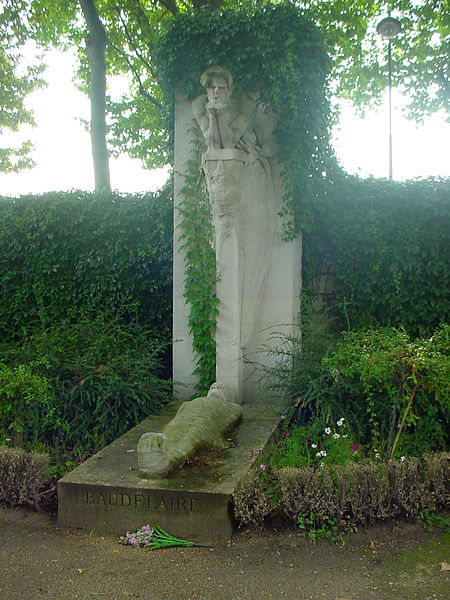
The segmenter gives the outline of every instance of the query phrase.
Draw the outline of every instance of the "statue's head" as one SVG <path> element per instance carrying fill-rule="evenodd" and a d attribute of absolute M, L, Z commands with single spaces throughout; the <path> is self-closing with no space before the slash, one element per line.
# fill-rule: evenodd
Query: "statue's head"
<path fill-rule="evenodd" d="M 200 79 L 201 84 L 205 87 L 208 97 L 208 101 L 212 104 L 226 104 L 228 101 L 233 89 L 233 79 L 231 73 L 226 68 L 219 66 L 211 66 L 203 73 Z"/>
<path fill-rule="evenodd" d="M 232 389 L 228 385 L 218 382 L 216 382 L 211 385 L 207 395 L 208 397 L 215 396 L 221 399 L 226 402 L 236 403 L 236 399 L 235 395 Z"/>
<path fill-rule="evenodd" d="M 162 433 L 148 432 L 143 434 L 139 440 L 137 447 L 139 469 L 146 471 L 156 471 L 165 463 L 166 457 L 166 447 L 167 437 Z"/>

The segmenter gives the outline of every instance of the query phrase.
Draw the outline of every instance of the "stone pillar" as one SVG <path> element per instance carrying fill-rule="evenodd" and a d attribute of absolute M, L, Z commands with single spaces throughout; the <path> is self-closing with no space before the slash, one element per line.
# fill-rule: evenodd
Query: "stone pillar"
<path fill-rule="evenodd" d="M 192 336 L 189 331 L 188 322 L 189 308 L 186 304 L 184 296 L 185 261 L 185 252 L 181 249 L 180 230 L 181 219 L 179 209 L 182 198 L 181 191 L 185 184 L 183 173 L 192 148 L 190 130 L 194 124 L 194 119 L 190 102 L 185 101 L 183 91 L 177 90 L 175 108 L 174 157 L 174 227 L 173 250 L 173 377 L 175 384 L 175 394 L 182 400 L 187 400 L 194 394 L 195 382 L 193 374 L 196 365 L 192 343 Z"/>

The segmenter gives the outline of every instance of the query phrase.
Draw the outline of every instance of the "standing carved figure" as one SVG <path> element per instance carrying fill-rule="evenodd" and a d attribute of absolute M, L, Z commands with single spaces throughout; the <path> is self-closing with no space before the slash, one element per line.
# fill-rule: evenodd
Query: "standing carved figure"
<path fill-rule="evenodd" d="M 245 93 L 233 93 L 233 78 L 228 70 L 217 65 L 206 70 L 200 80 L 208 93 L 195 99 L 193 103 L 193 112 L 206 141 L 207 149 L 203 156 L 203 165 L 212 211 L 218 280 L 216 293 L 220 303 L 216 334 L 216 379 L 231 386 L 238 398 L 242 401 L 243 377 L 243 354 L 254 330 L 264 294 L 264 289 L 270 268 L 274 234 L 276 226 L 275 200 L 269 159 L 274 156 L 273 132 L 277 123 L 274 115 L 267 112 Z"/>

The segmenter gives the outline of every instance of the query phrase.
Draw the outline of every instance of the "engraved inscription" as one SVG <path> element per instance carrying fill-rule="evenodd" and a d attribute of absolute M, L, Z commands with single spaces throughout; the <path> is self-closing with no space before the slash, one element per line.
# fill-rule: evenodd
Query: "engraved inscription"
<path fill-rule="evenodd" d="M 157 512 L 163 512 L 167 511 L 178 512 L 199 512 L 197 500 L 194 496 L 172 496 L 159 494 L 149 495 L 138 493 L 112 492 L 102 492 L 91 490 L 84 490 L 83 499 L 85 504 L 104 506 L 126 507 L 131 509 L 142 508 Z"/>

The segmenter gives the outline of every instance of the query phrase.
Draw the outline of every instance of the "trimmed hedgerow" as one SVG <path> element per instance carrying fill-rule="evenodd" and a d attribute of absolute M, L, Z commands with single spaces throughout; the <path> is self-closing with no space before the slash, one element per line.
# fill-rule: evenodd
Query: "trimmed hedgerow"
<path fill-rule="evenodd" d="M 272 512 L 275 508 L 275 504 L 270 494 L 267 490 L 267 485 L 261 485 L 261 479 L 253 469 L 249 471 L 242 471 L 238 474 L 233 494 L 233 503 L 235 516 L 240 525 L 249 526 L 260 529 L 265 520 Z"/>
<path fill-rule="evenodd" d="M 365 180 L 338 172 L 330 174 L 326 192 L 313 207 L 314 212 L 313 225 L 304 231 L 303 248 L 304 286 L 313 296 L 317 285 L 317 273 L 330 271 L 333 282 L 333 293 L 327 297 L 336 318 L 337 330 L 345 330 L 381 326 L 403 327 L 411 335 L 429 335 L 434 328 L 449 319 L 449 292 L 450 264 L 448 250 L 450 243 L 450 179 L 431 179 L 420 181 L 397 182 L 371 178 Z"/>
<path fill-rule="evenodd" d="M 264 475 L 262 480 L 255 472 L 243 474 L 239 479 L 233 496 L 235 516 L 239 524 L 260 527 L 264 521 L 275 509 L 287 520 L 298 524 L 300 519 L 306 519 L 316 529 L 332 521 L 337 522 L 343 529 L 355 526 L 366 526 L 382 520 L 397 518 L 416 518 L 423 509 L 438 510 L 448 507 L 450 496 L 450 453 L 424 455 L 421 459 L 414 457 L 382 463 L 368 462 L 350 463 L 345 466 L 325 466 L 321 468 L 284 468 L 275 472 L 273 480 L 269 485 Z"/>
<path fill-rule="evenodd" d="M 24 505 L 28 504 L 37 507 L 41 490 L 50 480 L 48 460 L 48 455 L 31 452 L 27 452 L 18 448 L 11 448 L 0 445 L 0 503 L 5 503 L 13 506 Z"/>

